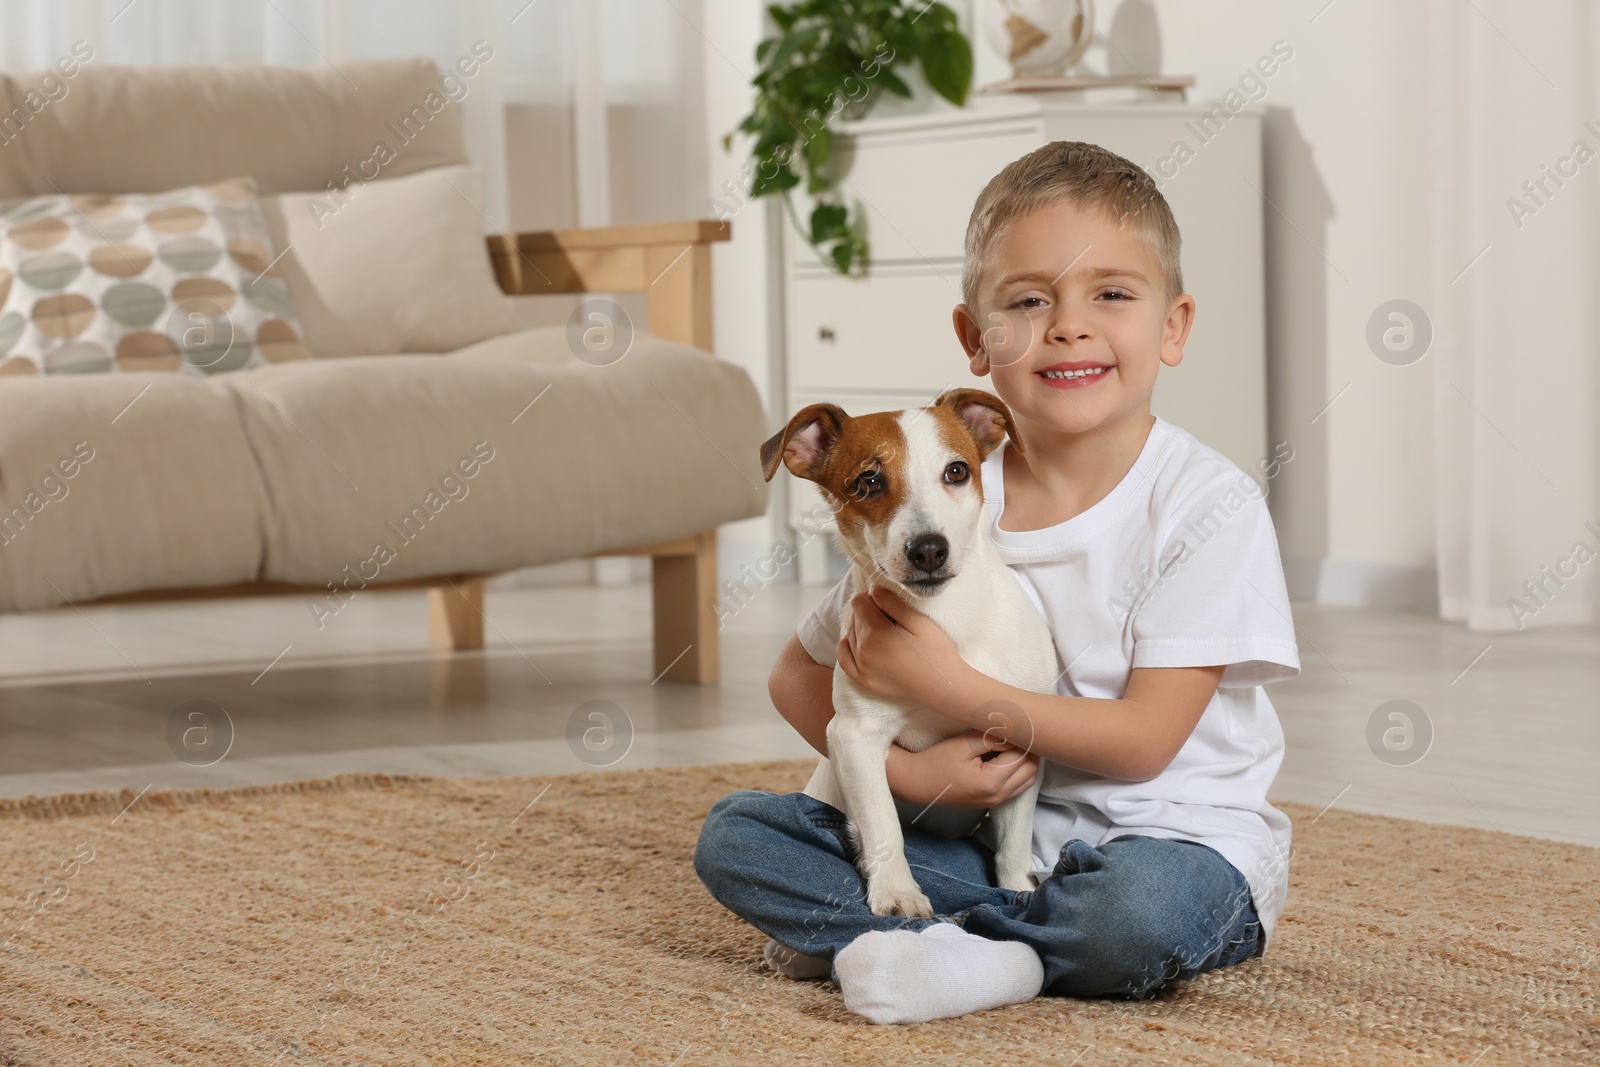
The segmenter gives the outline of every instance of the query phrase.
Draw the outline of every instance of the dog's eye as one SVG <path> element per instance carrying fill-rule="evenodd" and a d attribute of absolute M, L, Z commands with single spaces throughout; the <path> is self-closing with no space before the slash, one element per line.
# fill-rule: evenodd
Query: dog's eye
<path fill-rule="evenodd" d="M 881 493 L 885 487 L 885 482 L 880 472 L 872 470 L 861 473 L 851 484 L 850 489 L 851 495 L 858 499 L 865 499 Z"/>
<path fill-rule="evenodd" d="M 970 473 L 968 465 L 964 462 L 954 461 L 947 465 L 944 474 L 945 481 L 950 484 L 962 484 L 968 480 Z"/>

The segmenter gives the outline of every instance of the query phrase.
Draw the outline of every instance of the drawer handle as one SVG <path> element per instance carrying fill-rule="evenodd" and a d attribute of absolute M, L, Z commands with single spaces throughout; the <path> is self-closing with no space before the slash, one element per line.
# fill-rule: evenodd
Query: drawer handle
<path fill-rule="evenodd" d="M 831 343 L 835 341 L 835 332 L 831 327 L 823 326 L 818 329 L 818 337 L 819 341 Z"/>

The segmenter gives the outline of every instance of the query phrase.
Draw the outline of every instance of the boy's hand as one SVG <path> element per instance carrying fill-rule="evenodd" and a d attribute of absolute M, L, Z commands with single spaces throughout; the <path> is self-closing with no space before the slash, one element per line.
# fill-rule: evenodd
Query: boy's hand
<path fill-rule="evenodd" d="M 862 687 L 881 696 L 922 706 L 932 703 L 928 696 L 947 686 L 964 665 L 953 641 L 927 616 L 913 608 L 893 592 L 877 586 L 868 594 L 858 594 L 852 599 L 850 621 L 836 649 L 838 662 L 847 675 Z"/>
<path fill-rule="evenodd" d="M 976 809 L 989 809 L 1026 791 L 1032 785 L 1038 772 L 1039 756 L 995 739 L 993 735 L 973 730 L 947 739 L 915 753 L 893 745 L 885 768 L 893 794 L 906 802 Z"/>

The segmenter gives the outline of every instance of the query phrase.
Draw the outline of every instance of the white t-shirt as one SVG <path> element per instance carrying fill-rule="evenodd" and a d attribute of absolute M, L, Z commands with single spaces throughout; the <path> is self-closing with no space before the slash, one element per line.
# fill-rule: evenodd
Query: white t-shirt
<path fill-rule="evenodd" d="M 1067 841 L 1078 838 L 1096 846 L 1127 833 L 1197 841 L 1217 850 L 1245 876 L 1267 941 L 1282 911 L 1287 889 L 1291 822 L 1265 798 L 1285 752 L 1281 726 L 1262 685 L 1298 675 L 1299 658 L 1277 543 L 1261 484 L 1190 434 L 1158 418 L 1131 470 L 1107 496 L 1066 523 L 1019 533 L 997 528 L 1004 505 L 1002 447 L 984 461 L 982 476 L 992 539 L 1048 623 L 1066 671 L 1057 686 L 1060 695 L 1121 699 L 1133 668 L 1227 665 L 1220 684 L 1188 740 L 1164 772 L 1147 782 L 1127 782 L 1046 761 L 1033 838 L 1035 874 L 1048 874 Z M 819 664 L 834 665 L 840 612 L 851 593 L 847 576 L 797 628 L 799 641 Z"/>

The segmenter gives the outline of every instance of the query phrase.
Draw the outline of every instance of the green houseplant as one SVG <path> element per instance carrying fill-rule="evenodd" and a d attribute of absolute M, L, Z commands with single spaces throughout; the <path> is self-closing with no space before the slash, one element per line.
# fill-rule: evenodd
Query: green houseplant
<path fill-rule="evenodd" d="M 863 116 L 881 89 L 909 98 L 913 91 L 894 70 L 919 62 L 929 87 L 953 104 L 963 105 L 972 80 L 973 60 L 970 44 L 958 28 L 956 12 L 936 0 L 800 0 L 789 5 L 771 4 L 767 10 L 779 32 L 758 44 L 755 104 L 736 130 L 755 136 L 747 169 L 753 169 L 750 197 L 780 194 L 795 228 L 826 262 L 843 274 L 859 276 L 865 270 L 868 248 L 862 224 L 834 194 L 835 177 L 827 171 L 834 138 L 829 124 L 837 115 L 847 119 Z M 797 216 L 788 192 L 801 182 L 801 171 L 815 203 L 807 226 Z M 724 150 L 731 150 L 733 133 L 724 136 Z"/>

